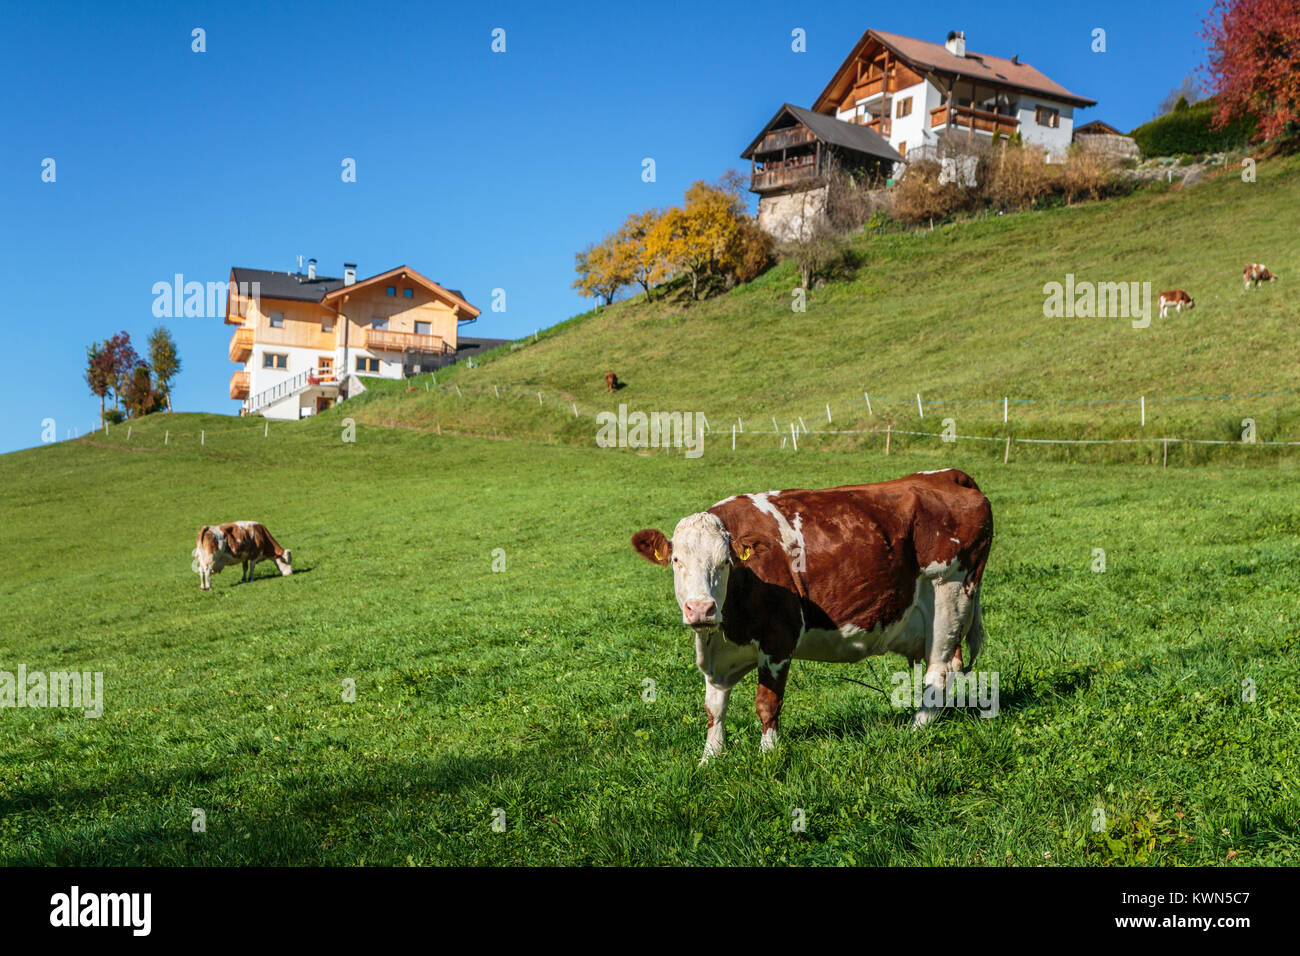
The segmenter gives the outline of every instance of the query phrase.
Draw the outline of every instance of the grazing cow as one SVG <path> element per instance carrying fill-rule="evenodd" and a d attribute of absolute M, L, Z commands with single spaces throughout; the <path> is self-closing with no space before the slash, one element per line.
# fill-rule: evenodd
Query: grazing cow
<path fill-rule="evenodd" d="M 263 524 L 250 521 L 239 521 L 218 526 L 203 526 L 199 531 L 193 555 L 193 568 L 200 576 L 200 590 L 211 590 L 210 577 L 213 572 L 218 573 L 226 566 L 242 563 L 243 570 L 241 581 L 251 581 L 256 564 L 264 560 L 273 560 L 284 577 L 292 574 L 292 551 L 281 548 Z"/>
<path fill-rule="evenodd" d="M 1256 263 L 1244 265 L 1243 276 L 1245 288 L 1257 287 L 1260 282 L 1267 282 L 1276 281 L 1279 277 L 1270 272 L 1263 264 Z"/>
<path fill-rule="evenodd" d="M 612 393 L 616 391 L 620 386 L 619 380 L 614 372 L 610 371 L 606 373 L 605 378 L 607 392 Z"/>
<path fill-rule="evenodd" d="M 1166 317 L 1168 307 L 1175 307 L 1180 314 L 1184 307 L 1190 309 L 1195 307 L 1194 300 L 1184 291 L 1179 289 L 1159 293 L 1158 304 L 1160 318 Z"/>
<path fill-rule="evenodd" d="M 758 667 L 757 713 L 762 725 L 761 750 L 772 750 L 792 658 L 845 663 L 893 651 L 913 662 L 926 661 L 924 704 L 914 717 L 913 727 L 928 723 L 939 709 L 927 702 L 942 699 L 952 675 L 963 670 L 960 643 L 967 639 L 970 669 L 984 641 L 978 591 L 992 540 L 992 507 L 970 476 L 949 468 L 884 482 L 819 490 L 791 490 L 734 496 L 679 521 L 670 541 L 659 530 L 644 529 L 632 537 L 633 548 L 650 562 L 673 567 L 675 592 L 685 623 L 694 633 L 697 666 L 705 677 L 708 730 L 702 763 L 721 751 L 725 739 L 724 720 L 731 690 L 746 672 Z"/>

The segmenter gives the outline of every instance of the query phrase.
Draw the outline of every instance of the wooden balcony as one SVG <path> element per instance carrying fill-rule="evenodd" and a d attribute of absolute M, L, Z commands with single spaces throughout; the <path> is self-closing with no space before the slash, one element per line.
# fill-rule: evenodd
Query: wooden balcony
<path fill-rule="evenodd" d="M 235 330 L 229 344 L 229 357 L 232 362 L 244 363 L 250 357 L 253 344 L 253 329 L 242 327 Z"/>
<path fill-rule="evenodd" d="M 809 161 L 804 163 L 769 164 L 762 170 L 756 170 L 752 173 L 750 190 L 756 192 L 763 192 L 796 185 L 811 184 L 821 179 L 815 162 L 810 156 Z"/>
<path fill-rule="evenodd" d="M 811 131 L 801 126 L 772 131 L 765 135 L 754 152 L 757 155 L 777 153 L 784 149 L 813 143 L 815 138 Z"/>
<path fill-rule="evenodd" d="M 229 394 L 231 399 L 240 400 L 247 399 L 249 394 L 250 380 L 250 373 L 246 371 L 236 371 L 231 378 L 229 388 Z"/>
<path fill-rule="evenodd" d="M 985 111 L 969 107 L 956 107 L 940 106 L 930 111 L 930 128 L 950 127 L 960 128 L 992 134 L 1001 133 L 1009 137 L 1019 129 L 1018 117 Z"/>
<path fill-rule="evenodd" d="M 854 118 L 854 123 L 869 128 L 883 137 L 889 137 L 891 130 L 891 119 L 888 117 L 876 117 L 869 119 L 865 116 L 860 115 Z"/>
<path fill-rule="evenodd" d="M 411 351 L 438 354 L 454 353 L 454 348 L 448 345 L 441 336 L 419 334 L 370 328 L 366 328 L 364 347 L 371 350 L 392 351 Z"/>
<path fill-rule="evenodd" d="M 885 79 L 882 75 L 871 79 L 863 79 L 850 92 L 854 103 L 885 91 Z"/>

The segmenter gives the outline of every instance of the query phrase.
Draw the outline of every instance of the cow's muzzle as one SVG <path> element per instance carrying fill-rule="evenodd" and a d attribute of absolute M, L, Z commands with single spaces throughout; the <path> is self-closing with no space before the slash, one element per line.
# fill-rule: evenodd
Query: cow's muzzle
<path fill-rule="evenodd" d="M 696 601 L 686 601 L 683 605 L 683 615 L 684 623 L 691 627 L 708 626 L 713 626 L 721 622 L 716 602 L 710 599 Z"/>

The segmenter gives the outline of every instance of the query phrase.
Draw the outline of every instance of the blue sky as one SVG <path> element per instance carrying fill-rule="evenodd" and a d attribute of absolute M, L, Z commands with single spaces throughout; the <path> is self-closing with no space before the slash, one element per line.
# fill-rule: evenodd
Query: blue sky
<path fill-rule="evenodd" d="M 149 330 L 160 322 L 172 329 L 185 366 L 173 393 L 177 411 L 237 412 L 228 397 L 230 328 L 219 318 L 154 319 L 152 286 L 181 272 L 186 280 L 225 281 L 232 265 L 287 270 L 314 256 L 323 274 L 340 275 L 343 261 L 356 261 L 363 277 L 403 263 L 465 294 L 484 313 L 464 334 L 510 339 L 552 324 L 589 306 L 571 290 L 574 251 L 614 229 L 630 211 L 678 203 L 687 185 L 745 165 L 737 156 L 783 102 L 810 105 L 867 27 L 941 42 L 950 29 L 964 29 L 970 51 L 1021 58 L 1099 106 L 1076 115 L 1128 129 L 1151 117 L 1158 101 L 1203 59 L 1198 33 L 1206 4 L 1091 2 L 1084 4 L 932 2 L 894 7 L 828 0 L 814 4 L 766 3 L 334 3 L 307 4 L 8 3 L 0 43 L 0 272 L 7 290 L 4 321 L 11 354 L 1 383 L 7 413 L 0 417 L 0 452 L 40 443 L 43 418 L 54 418 L 59 437 L 95 426 L 98 406 L 82 381 L 86 345 L 126 329 L 142 353 Z M 791 30 L 806 30 L 807 52 L 791 52 Z M 192 29 L 206 31 L 206 53 L 191 52 Z M 492 30 L 506 30 L 506 53 L 491 52 Z M 490 311 L 494 288 L 506 289 L 506 312 Z M 1092 53 L 1092 30 L 1106 30 L 1106 53 Z M 356 183 L 342 182 L 341 162 L 356 159 Z M 56 182 L 41 182 L 42 161 L 55 159 Z M 645 157 L 656 160 L 656 182 L 641 181 Z"/>

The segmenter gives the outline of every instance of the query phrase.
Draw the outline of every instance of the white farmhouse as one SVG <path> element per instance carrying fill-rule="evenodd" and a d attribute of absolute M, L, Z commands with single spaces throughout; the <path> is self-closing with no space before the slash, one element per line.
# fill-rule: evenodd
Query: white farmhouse
<path fill-rule="evenodd" d="M 1009 59 L 966 51 L 964 32 L 950 32 L 944 45 L 875 30 L 867 30 L 813 104 L 813 111 L 875 130 L 903 157 L 932 152 L 944 132 L 987 137 L 1020 134 L 1024 142 L 1041 146 L 1053 157 L 1063 156 L 1072 141 L 1075 109 L 1093 106 L 1097 102 L 1071 92 L 1016 56 Z"/>

